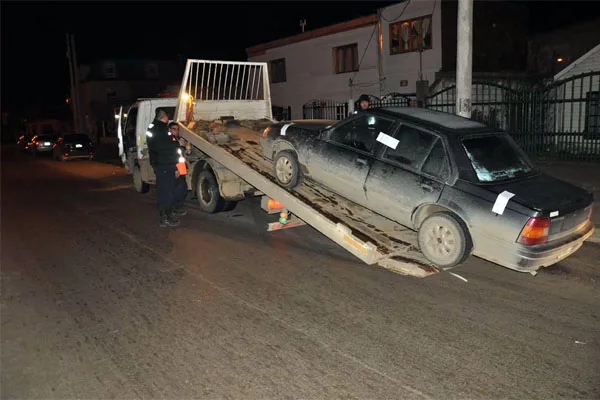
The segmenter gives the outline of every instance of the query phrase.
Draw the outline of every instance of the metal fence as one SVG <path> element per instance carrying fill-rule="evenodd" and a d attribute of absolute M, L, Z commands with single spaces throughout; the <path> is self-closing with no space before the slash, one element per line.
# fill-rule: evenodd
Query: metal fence
<path fill-rule="evenodd" d="M 346 118 L 349 114 L 349 105 L 345 102 L 338 102 L 329 100 L 325 100 L 315 99 L 317 100 L 312 100 L 303 105 L 303 119 L 316 119 L 339 120 Z"/>
<path fill-rule="evenodd" d="M 472 103 L 472 119 L 482 122 L 489 126 L 509 132 L 524 150 L 534 158 L 586 161 L 600 161 L 600 72 L 589 72 L 544 85 L 513 87 L 492 82 L 478 81 L 473 82 Z M 348 114 L 348 106 L 344 109 L 342 104 L 322 100 L 318 103 L 303 106 L 304 118 L 344 119 Z M 424 106 L 429 109 L 450 113 L 454 113 L 456 104 L 456 86 L 452 85 L 437 92 L 426 98 Z M 372 97 L 372 107 L 398 107 L 417 106 L 413 96 L 397 96 Z"/>
<path fill-rule="evenodd" d="M 527 153 L 536 158 L 588 161 L 600 161 L 600 72 L 589 72 L 544 85 L 516 88 L 489 82 L 474 82 L 472 97 L 472 119 L 482 122 L 489 126 L 507 131 Z M 426 103 L 427 108 L 444 112 L 454 113 L 457 86 L 453 85 L 428 97 Z"/>

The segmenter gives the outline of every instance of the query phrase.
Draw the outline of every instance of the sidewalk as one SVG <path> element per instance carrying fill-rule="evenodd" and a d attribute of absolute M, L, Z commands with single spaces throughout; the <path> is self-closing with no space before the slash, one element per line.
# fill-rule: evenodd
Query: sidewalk
<path fill-rule="evenodd" d="M 557 178 L 567 181 L 590 191 L 594 194 L 594 204 L 592 214 L 592 220 L 596 228 L 594 235 L 588 241 L 596 243 L 600 243 L 600 164 L 596 163 L 573 162 L 549 161 L 547 162 L 538 162 L 537 165 L 542 171 Z"/>

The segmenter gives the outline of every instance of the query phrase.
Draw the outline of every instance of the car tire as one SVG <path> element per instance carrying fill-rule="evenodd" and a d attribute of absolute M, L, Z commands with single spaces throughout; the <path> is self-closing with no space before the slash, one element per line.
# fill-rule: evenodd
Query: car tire
<path fill-rule="evenodd" d="M 273 161 L 273 174 L 278 184 L 283 187 L 288 189 L 292 189 L 299 185 L 300 181 L 300 167 L 297 156 L 293 151 L 285 150 L 276 154 Z"/>
<path fill-rule="evenodd" d="M 200 173 L 197 179 L 196 188 L 196 192 L 198 203 L 203 212 L 211 214 L 218 213 L 224 211 L 228 205 L 228 202 L 221 196 L 216 178 L 211 170 L 204 169 Z"/>
<path fill-rule="evenodd" d="M 139 166 L 140 165 L 135 165 L 133 173 L 133 185 L 135 190 L 139 193 L 146 193 L 150 190 L 150 185 L 142 180 L 141 170 Z"/>
<path fill-rule="evenodd" d="M 418 233 L 418 243 L 421 251 L 427 259 L 437 266 L 443 269 L 451 268 L 465 261 L 469 255 L 472 247 L 471 239 L 466 226 L 462 221 L 452 214 L 448 212 L 440 212 L 431 215 L 425 219 L 419 228 Z"/>

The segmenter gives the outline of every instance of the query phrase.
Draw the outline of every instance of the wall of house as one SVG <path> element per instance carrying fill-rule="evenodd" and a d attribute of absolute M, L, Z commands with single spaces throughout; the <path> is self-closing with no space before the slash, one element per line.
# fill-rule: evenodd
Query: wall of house
<path fill-rule="evenodd" d="M 302 105 L 316 99 L 324 99 L 339 102 L 347 102 L 351 98 L 355 99 L 363 92 L 372 92 L 373 88 L 378 89 L 378 73 L 377 40 L 376 33 L 367 49 L 367 44 L 375 25 L 365 27 L 307 40 L 276 48 L 266 50 L 265 54 L 248 58 L 253 62 L 267 62 L 285 57 L 286 71 L 286 82 L 272 83 L 270 87 L 273 106 L 286 107 L 291 106 L 292 119 L 302 118 Z M 358 59 L 364 58 L 358 72 L 335 74 L 333 48 L 357 42 L 358 52 Z M 350 78 L 358 86 L 350 88 Z"/>
<path fill-rule="evenodd" d="M 395 4 L 382 9 L 382 57 L 383 73 L 384 77 L 382 94 L 397 92 L 403 94 L 416 93 L 416 82 L 419 78 L 419 74 L 421 62 L 419 52 L 413 52 L 397 54 L 391 54 L 390 41 L 390 24 L 428 15 L 432 15 L 431 29 L 432 39 L 432 48 L 422 51 L 422 68 L 423 78 L 433 84 L 436 72 L 442 68 L 442 44 L 441 20 L 442 10 L 439 0 L 424 0 L 420 1 L 411 1 L 406 7 L 406 2 Z M 406 86 L 402 86 L 402 81 L 406 81 Z"/>
<path fill-rule="evenodd" d="M 555 77 L 556 81 L 555 86 L 549 93 L 551 102 L 548 106 L 548 117 L 547 122 L 555 133 L 600 133 L 596 130 L 591 129 L 587 113 L 591 111 L 598 116 L 598 100 L 592 100 L 591 96 L 598 98 L 600 90 L 600 46 L 597 47 L 581 61 L 575 61 L 571 67 L 563 73 L 559 73 Z M 571 137 L 561 136 L 555 138 L 558 146 L 570 152 L 581 151 L 581 146 L 591 146 L 588 139 L 583 141 L 579 139 L 575 140 Z M 595 151 L 600 151 L 600 145 L 595 144 Z M 594 143 L 598 142 L 599 137 L 593 138 Z"/>

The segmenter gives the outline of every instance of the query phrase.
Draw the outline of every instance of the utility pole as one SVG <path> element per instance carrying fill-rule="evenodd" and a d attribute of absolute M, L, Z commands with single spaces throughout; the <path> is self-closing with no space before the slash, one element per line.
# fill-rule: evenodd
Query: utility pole
<path fill-rule="evenodd" d="M 473 12 L 473 0 L 458 0 L 457 37 L 457 57 L 456 80 L 456 114 L 467 118 L 471 117 L 472 78 L 472 34 Z"/>
<path fill-rule="evenodd" d="M 76 89 L 74 81 L 75 81 L 72 56 L 71 49 L 71 45 L 70 36 L 67 32 L 66 37 L 66 56 L 68 61 L 70 84 L 71 102 L 73 124 L 73 128 L 76 132 L 80 132 L 79 127 L 78 118 L 78 114 L 76 98 Z"/>
<path fill-rule="evenodd" d="M 71 42 L 70 45 L 72 57 L 72 62 L 74 79 L 75 89 L 76 115 L 80 132 L 84 131 L 83 130 L 83 124 L 81 112 L 80 94 L 79 85 L 79 74 L 75 43 L 74 39 L 74 35 L 71 34 L 70 37 Z"/>

